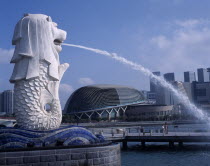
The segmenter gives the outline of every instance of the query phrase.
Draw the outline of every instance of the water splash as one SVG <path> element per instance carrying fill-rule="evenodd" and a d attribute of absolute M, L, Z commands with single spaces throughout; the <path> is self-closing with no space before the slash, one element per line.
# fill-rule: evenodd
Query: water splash
<path fill-rule="evenodd" d="M 123 57 L 119 56 L 115 53 L 110 53 L 106 51 L 98 49 L 87 47 L 81 45 L 77 45 L 64 43 L 62 45 L 70 46 L 71 47 L 75 47 L 87 50 L 103 55 L 110 57 L 124 64 L 129 66 L 133 69 L 139 71 L 153 79 L 154 79 L 158 82 L 164 87 L 173 92 L 173 93 L 188 109 L 194 113 L 196 117 L 202 120 L 208 120 L 208 118 L 204 111 L 196 107 L 189 99 L 184 93 L 176 89 L 169 83 L 164 79 L 160 77 L 153 74 L 150 70 L 146 68 L 141 65 L 126 59 Z"/>

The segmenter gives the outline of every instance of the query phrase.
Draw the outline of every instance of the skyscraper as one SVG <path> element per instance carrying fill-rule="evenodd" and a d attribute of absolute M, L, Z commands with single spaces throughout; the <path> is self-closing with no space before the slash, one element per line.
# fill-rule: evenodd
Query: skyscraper
<path fill-rule="evenodd" d="M 2 93 L 0 93 L 0 112 L 3 112 L 2 105 Z"/>
<path fill-rule="evenodd" d="M 203 82 L 205 83 L 196 82 L 194 85 L 194 93 L 195 101 L 200 104 L 209 105 L 210 101 L 210 82 Z"/>
<path fill-rule="evenodd" d="M 160 85 L 159 86 L 156 91 L 156 104 L 160 104 L 160 105 L 164 104 L 164 106 L 167 102 L 167 104 L 169 103 L 171 104 L 172 102 L 170 98 L 171 96 L 170 94 L 172 93 L 164 87 Z M 167 81 L 172 83 L 172 85 L 175 80 L 175 78 L 174 73 L 167 73 L 165 74 L 164 75 L 164 79 Z M 169 102 L 166 101 L 166 98 L 169 99 Z"/>
<path fill-rule="evenodd" d="M 168 73 L 164 74 L 164 79 L 169 82 L 171 82 L 175 81 L 175 77 L 174 73 Z"/>
<path fill-rule="evenodd" d="M 210 68 L 207 68 L 207 72 L 209 73 L 209 83 L 210 81 Z"/>
<path fill-rule="evenodd" d="M 156 92 L 156 91 L 158 87 L 157 88 L 158 85 L 156 84 L 158 84 L 156 80 L 152 78 L 150 80 L 150 92 Z M 161 74 L 158 70 L 157 72 L 153 72 L 153 74 L 157 76 L 161 76 Z"/>
<path fill-rule="evenodd" d="M 190 82 L 190 83 L 194 81 L 196 81 L 196 79 L 195 72 L 191 71 L 186 71 L 188 72 L 184 72 L 184 82 Z"/>
<path fill-rule="evenodd" d="M 193 91 L 192 84 L 187 82 L 183 83 L 185 82 L 178 81 L 174 81 L 172 84 L 174 87 L 176 89 L 181 93 L 186 95 L 189 99 L 191 102 L 193 99 Z M 175 105 L 180 104 L 184 101 L 182 101 L 175 95 L 174 94 L 174 93 L 167 89 L 165 89 L 165 100 L 164 104 L 167 105 Z"/>
<path fill-rule="evenodd" d="M 210 82 L 209 73 L 207 70 L 208 69 L 200 68 L 198 70 L 197 68 L 198 78 L 198 82 Z"/>
<path fill-rule="evenodd" d="M 4 91 L 1 95 L 2 101 L 2 112 L 7 112 L 5 113 L 9 115 L 13 114 L 13 97 L 14 91 L 12 90 L 8 90 Z"/>
<path fill-rule="evenodd" d="M 151 78 L 150 81 L 150 96 L 151 98 L 151 94 L 155 99 L 152 99 L 156 101 L 156 104 L 162 104 L 163 102 L 164 96 L 163 91 L 164 93 L 164 89 L 159 82 L 158 83 L 155 79 Z M 153 74 L 157 76 L 161 76 L 161 74 L 158 70 L 158 72 L 153 72 Z"/>

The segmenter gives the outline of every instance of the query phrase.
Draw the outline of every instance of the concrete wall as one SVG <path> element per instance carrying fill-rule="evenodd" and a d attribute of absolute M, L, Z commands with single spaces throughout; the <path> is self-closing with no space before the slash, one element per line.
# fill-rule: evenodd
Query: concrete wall
<path fill-rule="evenodd" d="M 149 120 L 166 120 L 170 118 L 169 115 L 173 115 L 173 106 L 154 105 L 134 105 L 132 106 L 128 106 L 126 113 L 127 120 L 144 120 L 142 121 Z"/>
<path fill-rule="evenodd" d="M 196 101 L 199 103 L 210 103 L 210 82 L 207 82 L 203 83 L 196 83 L 196 87 L 195 91 Z M 204 94 L 198 93 L 200 91 L 203 90 L 205 93 Z"/>
<path fill-rule="evenodd" d="M 78 148 L 66 149 L 62 149 L 40 150 L 28 151 L 8 152 L 0 152 L 0 165 L 25 166 L 97 166 L 121 166 L 120 149 L 120 144 L 115 144 L 106 146 L 98 147 Z"/>

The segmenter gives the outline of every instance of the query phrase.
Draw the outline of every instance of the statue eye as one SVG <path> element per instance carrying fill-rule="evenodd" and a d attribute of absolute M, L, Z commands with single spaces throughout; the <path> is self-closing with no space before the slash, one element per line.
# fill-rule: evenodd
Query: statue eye
<path fill-rule="evenodd" d="M 50 16 L 49 16 L 45 19 L 49 22 L 52 22 L 52 20 Z"/>

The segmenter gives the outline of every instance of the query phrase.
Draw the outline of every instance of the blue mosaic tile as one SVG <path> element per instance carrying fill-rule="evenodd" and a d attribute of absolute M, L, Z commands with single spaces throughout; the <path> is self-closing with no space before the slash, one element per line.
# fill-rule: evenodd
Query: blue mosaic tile
<path fill-rule="evenodd" d="M 85 128 L 84 127 L 72 126 L 68 126 L 66 127 L 60 128 L 55 130 L 45 131 L 37 131 L 29 130 L 14 128 L 8 128 L 10 127 L 2 128 L 0 130 L 0 149 L 8 149 L 23 148 L 28 146 L 26 145 L 36 146 L 34 147 L 50 146 L 54 146 L 57 142 L 58 141 L 63 141 L 63 145 L 65 146 L 70 145 L 77 145 L 94 144 L 98 143 L 103 142 L 105 141 L 103 136 L 99 135 L 95 135 Z"/>

